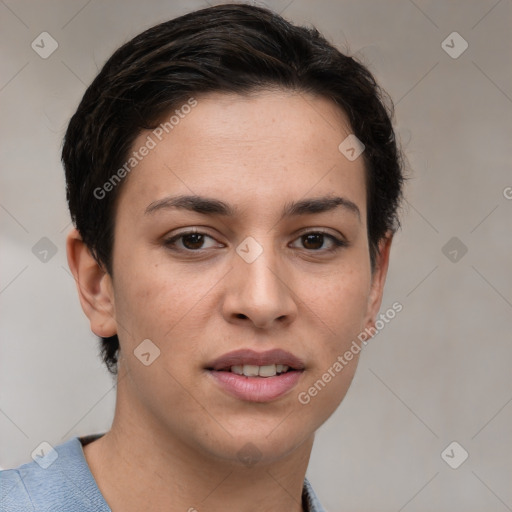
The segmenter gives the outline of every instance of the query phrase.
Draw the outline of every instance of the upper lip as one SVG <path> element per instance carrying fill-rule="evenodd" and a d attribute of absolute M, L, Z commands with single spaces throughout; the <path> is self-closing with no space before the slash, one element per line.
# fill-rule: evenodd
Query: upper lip
<path fill-rule="evenodd" d="M 276 349 L 260 352 L 248 349 L 240 349 L 223 355 L 213 361 L 206 366 L 207 369 L 216 370 L 225 370 L 237 365 L 251 365 L 262 366 L 274 364 L 279 364 L 286 365 L 295 370 L 304 370 L 304 364 L 299 358 L 288 352 L 280 349 Z"/>

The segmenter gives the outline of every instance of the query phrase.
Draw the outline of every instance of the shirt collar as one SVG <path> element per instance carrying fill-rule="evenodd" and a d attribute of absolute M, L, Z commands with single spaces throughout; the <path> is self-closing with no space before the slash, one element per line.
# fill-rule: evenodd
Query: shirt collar
<path fill-rule="evenodd" d="M 303 498 L 303 505 L 306 512 L 326 512 L 317 497 L 310 483 L 306 477 L 304 481 L 303 492 L 302 496 Z"/>

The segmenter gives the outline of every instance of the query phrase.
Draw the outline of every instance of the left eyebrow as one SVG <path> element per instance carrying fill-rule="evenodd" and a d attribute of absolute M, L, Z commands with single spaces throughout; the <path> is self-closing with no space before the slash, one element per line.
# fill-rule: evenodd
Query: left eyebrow
<path fill-rule="evenodd" d="M 152 214 L 160 210 L 173 209 L 183 209 L 206 215 L 216 215 L 226 217 L 234 217 L 239 211 L 239 209 L 220 200 L 196 195 L 179 195 L 177 196 L 169 196 L 151 203 L 145 208 L 145 214 Z M 361 221 L 361 213 L 357 205 L 348 199 L 338 196 L 323 196 L 325 197 L 303 199 L 286 203 L 281 214 L 281 220 L 287 217 L 299 216 L 322 213 L 334 210 L 340 208 L 356 215 L 359 221 Z"/>

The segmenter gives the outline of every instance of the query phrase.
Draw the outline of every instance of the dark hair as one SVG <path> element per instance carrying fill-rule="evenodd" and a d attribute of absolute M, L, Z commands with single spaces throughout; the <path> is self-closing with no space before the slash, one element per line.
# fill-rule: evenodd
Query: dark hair
<path fill-rule="evenodd" d="M 366 145 L 363 155 L 366 169 L 368 234 L 371 264 L 374 268 L 379 243 L 389 230 L 394 232 L 399 226 L 397 211 L 400 205 L 403 179 L 402 161 L 391 122 L 393 105 L 367 68 L 352 58 L 341 53 L 313 28 L 295 26 L 270 10 L 249 5 L 225 4 L 196 11 L 152 27 L 123 45 L 111 56 L 85 93 L 67 128 L 62 153 L 67 185 L 67 198 L 72 220 L 95 259 L 111 274 L 115 205 L 122 183 L 100 198 L 98 191 L 126 161 L 135 139 L 143 129 L 154 129 L 173 108 L 202 93 L 219 92 L 246 94 L 261 89 L 277 88 L 314 94 L 331 100 L 346 113 L 355 136 Z M 119 341 L 116 335 L 101 339 L 101 355 L 111 373 L 116 374 Z"/>

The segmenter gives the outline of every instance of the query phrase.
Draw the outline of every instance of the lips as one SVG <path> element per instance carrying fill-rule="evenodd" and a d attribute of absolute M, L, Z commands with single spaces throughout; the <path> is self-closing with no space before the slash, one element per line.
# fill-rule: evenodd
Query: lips
<path fill-rule="evenodd" d="M 302 376 L 305 366 L 303 362 L 291 353 L 278 349 L 260 353 L 250 350 L 240 350 L 228 353 L 209 363 L 205 368 L 221 390 L 238 399 L 251 402 L 268 402 L 283 396 L 296 386 Z"/>

